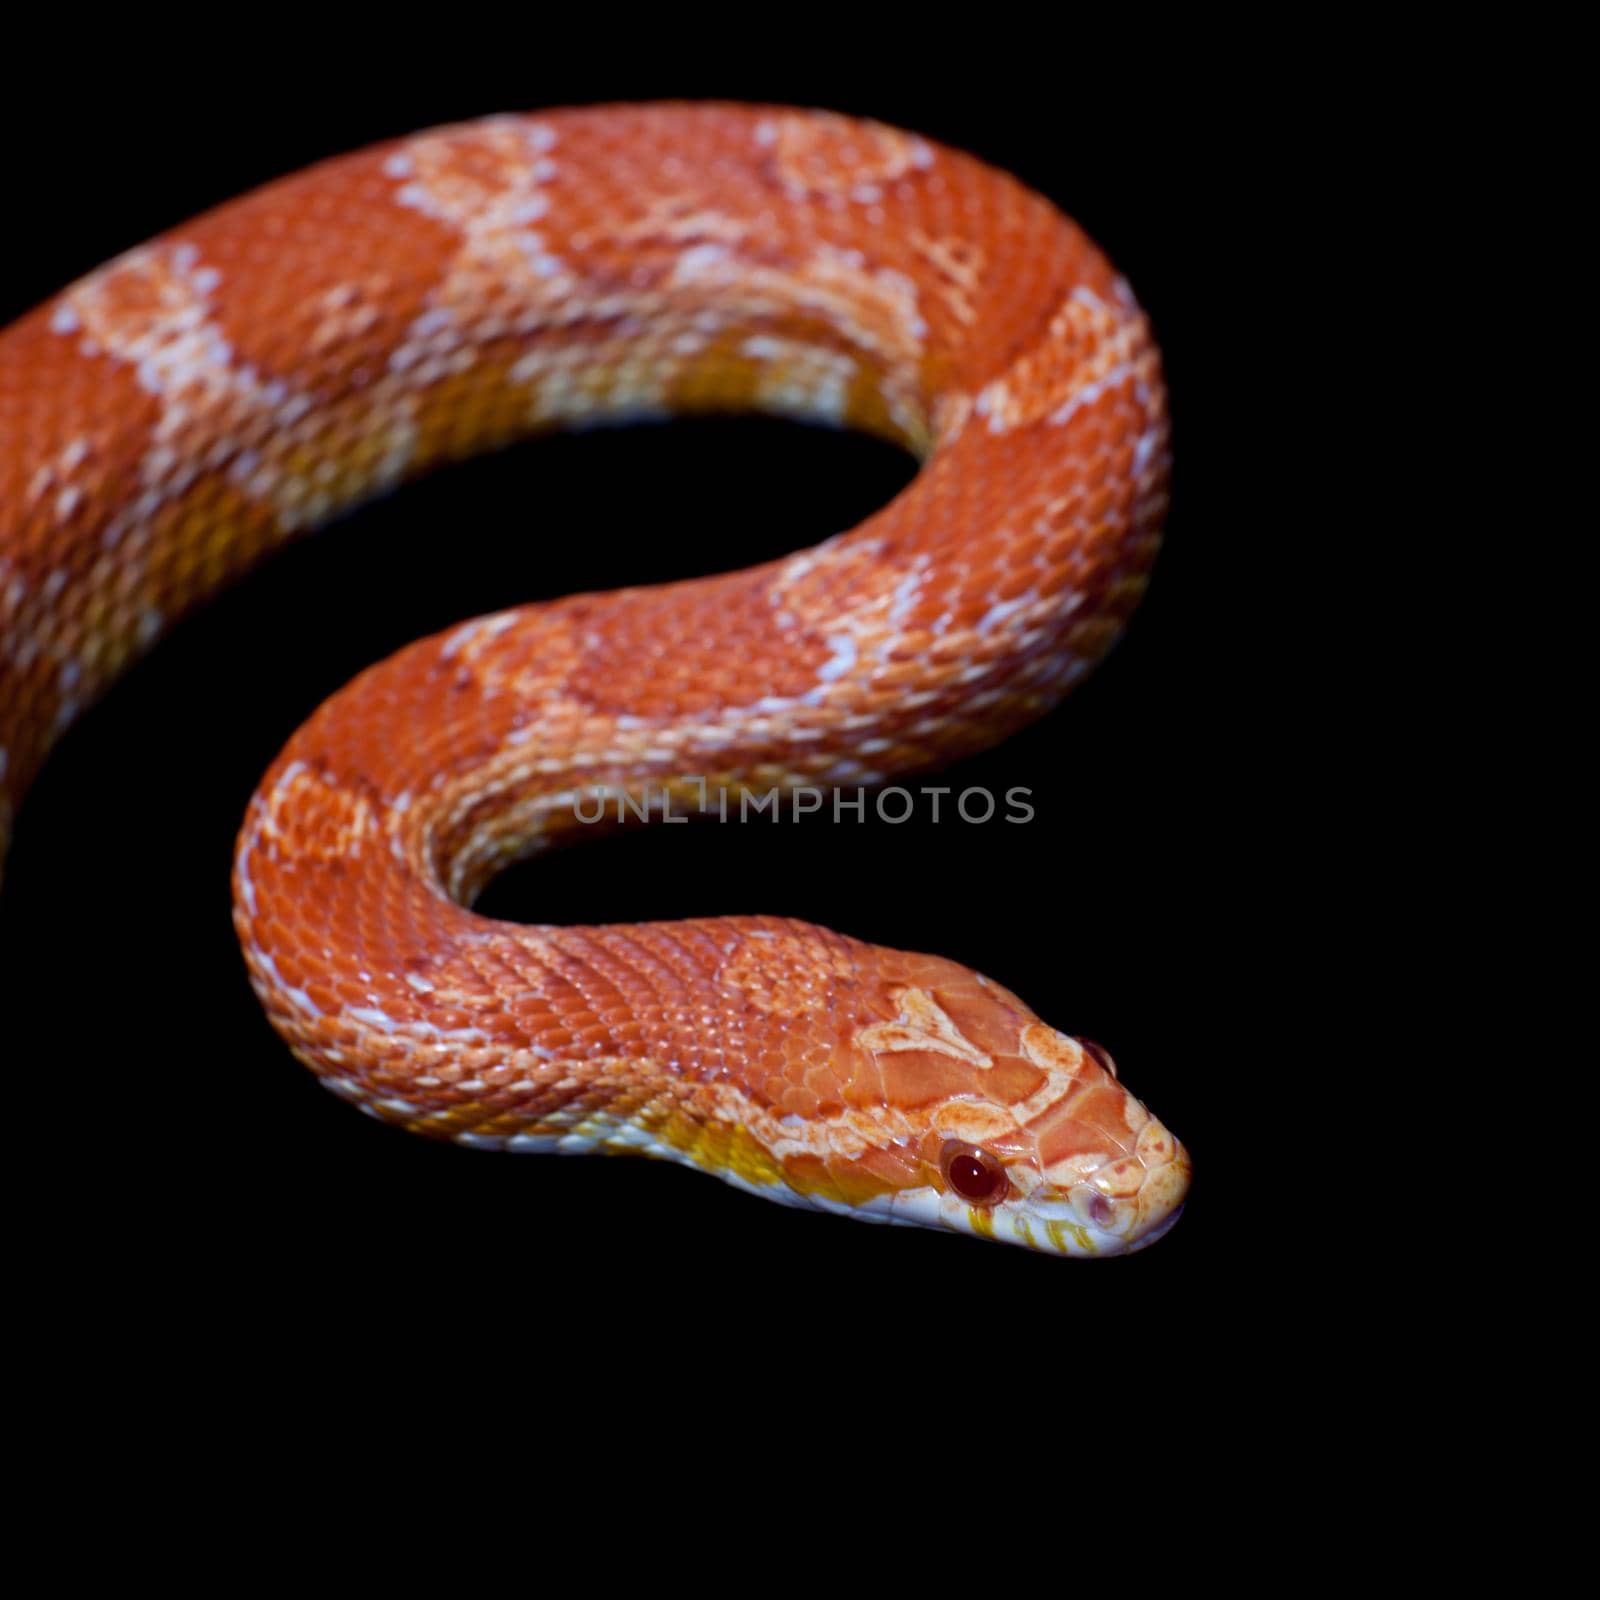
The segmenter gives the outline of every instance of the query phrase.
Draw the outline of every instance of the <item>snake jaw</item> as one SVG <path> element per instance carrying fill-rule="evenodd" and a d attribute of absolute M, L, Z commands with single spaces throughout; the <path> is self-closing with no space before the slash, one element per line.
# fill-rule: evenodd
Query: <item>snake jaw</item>
<path fill-rule="evenodd" d="M 972 1204 L 936 1179 L 937 1168 L 930 1169 L 930 1181 L 850 1203 L 808 1188 L 766 1192 L 789 1203 L 874 1222 L 928 1227 L 1021 1246 L 1039 1253 L 1079 1258 L 1102 1258 L 1138 1253 L 1165 1235 L 1182 1214 L 1192 1175 L 1190 1156 L 1182 1143 L 1153 1121 L 1146 1125 L 1160 1130 L 1158 1150 L 1155 1138 L 1147 1143 L 1148 1163 L 1137 1155 L 1103 1165 L 1118 1171 L 1094 1174 L 1064 1189 L 1042 1175 L 1032 1157 L 1023 1157 L 1006 1164 L 1015 1194 L 993 1205 Z M 1107 1189 L 1131 1186 L 1131 1191 L 1112 1196 Z"/>
<path fill-rule="evenodd" d="M 1180 1142 L 1166 1134 L 1163 1150 L 1148 1166 L 1135 1158 L 1133 1172 L 1119 1172 L 1106 1181 L 1097 1173 L 1063 1191 L 1020 1162 L 1010 1170 L 1014 1186 L 1021 1189 L 1020 1172 L 1030 1171 L 1033 1181 L 1027 1192 L 992 1209 L 987 1216 L 963 1219 L 951 1216 L 942 1220 L 965 1231 L 1021 1244 L 1043 1251 L 1073 1256 L 1105 1257 L 1136 1253 L 1162 1237 L 1182 1214 L 1193 1172 L 1188 1152 Z M 1125 1188 L 1134 1183 L 1133 1193 L 1108 1194 L 1108 1186 Z M 1106 1164 L 1120 1169 L 1125 1163 L 1121 1161 Z"/>
<path fill-rule="evenodd" d="M 988 1209 L 967 1205 L 954 1196 L 944 1195 L 939 1217 L 940 1224 L 984 1238 L 1019 1244 L 1040 1252 L 1076 1257 L 1109 1257 L 1137 1253 L 1164 1236 L 1182 1213 L 1193 1172 L 1188 1152 L 1179 1141 L 1169 1140 L 1170 1155 L 1159 1165 L 1141 1169 L 1138 1190 L 1130 1197 L 1110 1198 L 1091 1182 L 1079 1184 L 1064 1193 L 1041 1180 L 1028 1193 Z"/>

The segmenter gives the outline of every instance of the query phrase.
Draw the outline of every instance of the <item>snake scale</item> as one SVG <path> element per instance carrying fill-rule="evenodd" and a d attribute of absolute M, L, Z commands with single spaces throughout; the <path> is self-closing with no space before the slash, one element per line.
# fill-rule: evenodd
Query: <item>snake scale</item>
<path fill-rule="evenodd" d="M 697 412 L 758 412 L 841 425 L 896 440 L 924 463 L 907 490 L 860 526 L 799 554 L 712 578 L 544 601 L 467 622 L 372 667 L 310 717 L 266 775 L 242 822 L 234 868 L 235 922 L 255 992 L 287 1046 L 332 1090 L 374 1116 L 427 1136 L 506 1151 L 635 1151 L 694 1164 L 758 1195 L 874 1220 L 939 1226 L 1067 1255 L 1119 1255 L 1160 1237 L 1182 1209 L 1191 1170 L 1184 1146 L 1123 1087 L 1106 1052 L 1054 1029 L 999 984 L 945 958 L 886 949 L 778 915 L 603 926 L 511 925 L 474 914 L 473 897 L 505 865 L 578 835 L 587 796 L 651 805 L 877 783 L 979 752 L 1050 708 L 1102 656 L 1138 599 L 1159 541 L 1170 452 L 1158 351 L 1130 289 L 1082 232 L 1039 195 L 972 158 L 878 123 L 776 107 L 661 103 L 494 117 L 390 142 L 276 182 L 120 257 L 0 333 L 0 850 L 25 790 L 58 736 L 177 619 L 280 543 L 425 470 L 547 429 Z"/>

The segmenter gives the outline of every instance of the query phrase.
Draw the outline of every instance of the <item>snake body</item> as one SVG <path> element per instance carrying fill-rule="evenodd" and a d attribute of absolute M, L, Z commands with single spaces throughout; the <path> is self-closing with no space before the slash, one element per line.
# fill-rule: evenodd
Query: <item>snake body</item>
<path fill-rule="evenodd" d="M 535 432 L 597 421 L 741 409 L 825 421 L 890 437 L 925 461 L 908 490 L 861 526 L 798 555 L 719 577 L 523 605 L 428 638 L 364 673 L 311 717 L 268 772 L 245 817 L 234 862 L 235 921 L 255 992 L 294 1054 L 361 1110 L 422 1134 L 493 1149 L 636 1151 L 691 1163 L 761 1195 L 878 1220 L 939 1225 L 1069 1255 L 1118 1254 L 1150 1242 L 1176 1218 L 1189 1182 L 1184 1148 L 1119 1082 L 1106 1053 L 1054 1029 L 999 984 L 941 957 L 891 951 L 795 920 L 760 915 L 593 927 L 507 925 L 472 913 L 472 897 L 504 865 L 578 834 L 593 796 L 691 809 L 702 797 L 873 783 L 978 752 L 1045 711 L 1102 656 L 1143 589 L 1165 507 L 1167 432 L 1158 351 L 1130 290 L 1076 225 L 1010 177 L 913 134 L 830 114 L 738 105 L 663 104 L 505 116 L 424 133 L 323 164 L 233 202 L 112 262 L 0 334 L 0 850 L 22 794 L 60 732 L 173 621 L 281 542 L 426 469 Z"/>

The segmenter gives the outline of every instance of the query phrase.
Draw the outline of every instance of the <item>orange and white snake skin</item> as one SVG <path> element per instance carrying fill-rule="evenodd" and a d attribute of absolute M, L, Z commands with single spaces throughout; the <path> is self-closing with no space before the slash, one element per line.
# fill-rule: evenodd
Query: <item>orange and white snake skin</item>
<path fill-rule="evenodd" d="M 1104 1052 L 1057 1031 L 1000 985 L 945 958 L 889 950 L 776 915 L 588 927 L 504 925 L 467 908 L 501 867 L 578 833 L 577 808 L 598 793 L 699 803 L 700 780 L 729 793 L 871 783 L 976 753 L 1051 707 L 1104 653 L 1142 591 L 1163 517 L 1169 445 L 1158 353 L 1130 289 L 1078 228 L 1017 181 L 918 136 L 831 114 L 724 104 L 657 104 L 507 116 L 432 131 L 323 164 L 236 201 L 112 262 L 0 334 L 0 849 L 20 798 L 57 736 L 168 625 L 277 545 L 411 476 L 543 429 L 665 414 L 753 411 L 838 423 L 898 440 L 925 462 L 907 491 L 859 527 L 798 555 L 725 576 L 523 605 L 415 644 L 360 676 L 295 734 L 253 798 L 236 847 L 234 916 L 256 993 L 291 1050 L 338 1094 L 388 1123 L 478 1148 L 638 1151 L 694 1164 L 759 1195 L 870 1219 L 940 1226 L 1071 1255 L 1117 1255 L 1151 1242 L 1175 1220 L 1190 1181 L 1184 1147 L 1123 1088 Z"/>

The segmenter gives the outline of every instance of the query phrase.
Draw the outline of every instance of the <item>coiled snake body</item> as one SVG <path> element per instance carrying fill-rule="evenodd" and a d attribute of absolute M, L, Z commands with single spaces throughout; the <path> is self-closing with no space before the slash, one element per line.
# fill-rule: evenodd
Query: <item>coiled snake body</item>
<path fill-rule="evenodd" d="M 0 334 L 0 849 L 21 795 L 58 735 L 168 624 L 273 547 L 404 478 L 532 432 L 602 419 L 741 409 L 824 420 L 889 436 L 926 460 L 910 488 L 860 527 L 802 554 L 722 577 L 524 605 L 419 642 L 359 677 L 296 733 L 252 800 L 235 853 L 235 919 L 255 990 L 288 1046 L 336 1092 L 387 1122 L 468 1145 L 519 1150 L 636 1150 L 689 1162 L 763 1195 L 875 1219 L 945 1226 L 1068 1254 L 1116 1254 L 1151 1241 L 1176 1217 L 1189 1181 L 1185 1150 L 1118 1082 L 1105 1054 L 1051 1028 L 1004 988 L 950 960 L 883 949 L 779 916 L 587 927 L 503 925 L 466 908 L 505 864 L 575 834 L 587 796 L 674 797 L 870 783 L 977 752 L 1050 707 L 1104 652 L 1141 591 L 1164 511 L 1168 435 L 1157 351 L 1128 287 L 1073 223 L 1007 176 L 915 136 L 836 115 L 733 105 L 653 105 L 501 117 L 427 133 L 327 163 L 241 199 L 116 260 Z"/>

